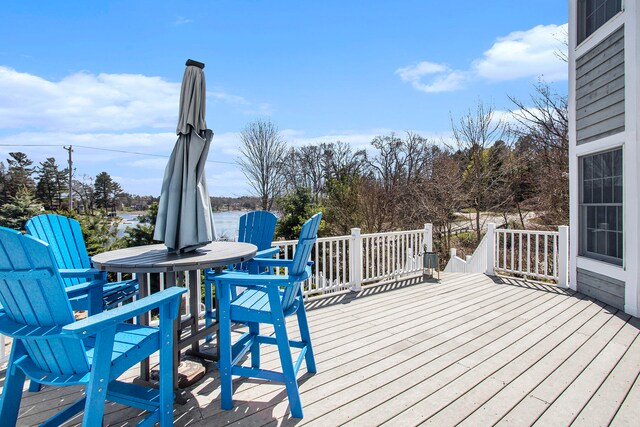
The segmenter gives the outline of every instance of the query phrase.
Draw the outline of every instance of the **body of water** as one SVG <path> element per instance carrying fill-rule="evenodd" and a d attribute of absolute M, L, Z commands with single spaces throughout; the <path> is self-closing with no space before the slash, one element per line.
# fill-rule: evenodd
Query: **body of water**
<path fill-rule="evenodd" d="M 228 240 L 236 240 L 237 238 L 239 218 L 247 212 L 241 211 L 229 211 L 225 212 L 214 212 L 213 215 L 215 227 L 218 238 L 224 237 Z M 117 215 L 123 219 L 122 223 L 118 226 L 118 237 L 123 237 L 127 227 L 136 227 L 138 223 L 138 215 L 136 214 L 120 213 L 122 214 Z"/>

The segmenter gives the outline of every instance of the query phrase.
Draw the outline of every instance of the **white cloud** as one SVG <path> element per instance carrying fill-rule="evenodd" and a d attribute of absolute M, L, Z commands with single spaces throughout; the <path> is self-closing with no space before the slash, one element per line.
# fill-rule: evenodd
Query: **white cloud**
<path fill-rule="evenodd" d="M 176 124 L 178 110 L 180 83 L 166 81 L 162 78 L 137 74 L 95 74 L 81 72 L 70 75 L 59 81 L 50 81 L 35 75 L 20 72 L 0 65 L 0 129 L 20 129 L 71 132 L 98 132 L 102 131 L 117 132 L 129 130 L 173 129 Z M 252 103 L 240 96 L 229 94 L 219 90 L 206 93 L 212 102 L 220 101 L 245 107 L 253 107 Z M 257 108 L 267 110 L 268 104 L 258 104 Z"/>
<path fill-rule="evenodd" d="M 461 71 L 452 69 L 444 64 L 440 64 L 424 61 L 414 65 L 397 69 L 395 73 L 398 74 L 403 81 L 411 83 L 413 87 L 417 90 L 428 93 L 446 92 L 461 89 L 467 77 L 465 73 Z M 431 77 L 425 82 L 426 76 Z"/>
<path fill-rule="evenodd" d="M 187 24 L 193 22 L 193 20 L 186 18 L 182 16 L 177 16 L 175 21 L 172 23 L 175 25 L 182 25 Z"/>
<path fill-rule="evenodd" d="M 399 68 L 394 72 L 404 81 L 409 83 L 417 90 L 429 93 L 454 91 L 463 88 L 467 82 L 477 79 L 481 79 L 491 82 L 514 80 L 522 78 L 536 78 L 542 76 L 549 82 L 566 80 L 568 73 L 567 64 L 558 57 L 558 52 L 566 52 L 566 44 L 567 24 L 561 25 L 540 25 L 528 30 L 513 32 L 504 37 L 498 38 L 488 50 L 484 52 L 482 57 L 472 61 L 468 71 L 456 70 L 444 64 L 422 61 L 415 65 Z"/>
<path fill-rule="evenodd" d="M 567 24 L 562 25 L 540 25 L 526 31 L 517 31 L 498 39 L 488 51 L 484 52 L 483 57 L 473 62 L 473 69 L 477 75 L 490 81 L 502 81 L 522 78 L 543 76 L 548 81 L 557 81 L 566 80 L 568 72 L 567 64 L 558 58 L 557 52 L 565 51 L 566 47 L 561 39 L 567 31 Z"/>

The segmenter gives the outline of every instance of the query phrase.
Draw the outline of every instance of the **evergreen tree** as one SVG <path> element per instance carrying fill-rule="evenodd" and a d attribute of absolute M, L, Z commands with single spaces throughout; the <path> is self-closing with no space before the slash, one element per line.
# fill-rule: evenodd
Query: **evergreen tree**
<path fill-rule="evenodd" d="M 40 213 L 41 206 L 35 199 L 33 193 L 24 187 L 18 190 L 15 196 L 11 197 L 9 202 L 4 204 L 0 209 L 0 226 L 2 226 L 18 230 L 24 230 L 25 223 L 32 217 Z"/>
<path fill-rule="evenodd" d="M 35 188 L 35 183 L 32 178 L 35 169 L 32 167 L 33 161 L 29 159 L 25 153 L 19 152 L 9 152 L 10 158 L 6 160 L 8 164 L 7 179 L 7 193 L 10 197 L 17 194 L 20 189 L 25 188 L 32 193 Z"/>
<path fill-rule="evenodd" d="M 94 184 L 94 192 L 95 206 L 98 208 L 110 209 L 112 211 L 116 210 L 118 199 L 123 195 L 123 191 L 119 183 L 115 182 L 107 172 L 101 172 L 96 176 Z"/>
<path fill-rule="evenodd" d="M 312 196 L 309 190 L 304 187 L 297 187 L 294 192 L 281 200 L 280 204 L 282 208 L 284 215 L 278 222 L 276 229 L 276 236 L 281 237 L 287 240 L 292 240 L 297 239 L 305 221 L 320 210 L 319 207 L 312 202 Z M 320 226 L 319 235 L 324 228 L 324 220 L 323 219 Z"/>
<path fill-rule="evenodd" d="M 49 157 L 45 161 L 40 163 L 40 167 L 37 169 L 38 181 L 36 188 L 36 197 L 44 203 L 46 209 L 52 210 L 56 207 L 60 207 L 61 194 L 64 190 L 63 184 L 64 180 L 61 172 L 53 157 Z"/>
<path fill-rule="evenodd" d="M 107 208 L 109 205 L 111 190 L 113 184 L 113 180 L 107 172 L 100 172 L 96 177 L 94 183 L 94 194 L 95 206 L 98 208 Z"/>
<path fill-rule="evenodd" d="M 138 217 L 139 222 L 137 227 L 127 227 L 126 230 L 125 242 L 127 247 L 146 245 L 157 243 L 153 238 L 158 210 L 158 203 L 154 202 L 149 207 L 146 213 Z"/>

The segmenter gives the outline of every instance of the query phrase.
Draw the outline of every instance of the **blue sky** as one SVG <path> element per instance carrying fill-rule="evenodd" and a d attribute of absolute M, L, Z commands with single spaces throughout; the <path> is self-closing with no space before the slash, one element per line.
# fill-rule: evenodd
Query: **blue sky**
<path fill-rule="evenodd" d="M 241 128 L 256 118 L 268 118 L 277 125 L 290 145 L 342 140 L 357 148 L 366 147 L 375 135 L 412 130 L 431 138 L 447 138 L 450 134 L 450 118 L 462 115 L 480 99 L 505 113 L 513 107 L 507 95 L 526 100 L 540 75 L 562 93 L 566 93 L 567 66 L 554 56 L 567 21 L 567 2 L 558 0 L 512 1 L 279 1 L 275 0 L 195 1 L 26 1 L 0 3 L 0 114 L 0 144 L 19 144 L 23 147 L 0 146 L 0 158 L 5 159 L 9 151 L 25 151 L 36 163 L 51 155 L 64 165 L 67 153 L 59 146 L 73 144 L 76 176 L 94 176 L 103 170 L 111 174 L 129 193 L 159 195 L 166 159 L 175 143 L 179 89 L 186 58 L 204 61 L 207 81 L 207 124 L 215 133 L 207 168 L 210 194 L 236 196 L 248 194 L 250 188 L 235 161 Z M 94 148 L 148 153 L 154 156 L 110 152 Z"/>

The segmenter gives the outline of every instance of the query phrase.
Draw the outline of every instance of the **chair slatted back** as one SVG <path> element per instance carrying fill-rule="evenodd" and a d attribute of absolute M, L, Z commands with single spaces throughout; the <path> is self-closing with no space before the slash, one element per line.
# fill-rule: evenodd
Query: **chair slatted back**
<path fill-rule="evenodd" d="M 241 216 L 239 222 L 239 230 L 238 241 L 257 245 L 258 251 L 270 248 L 272 243 L 273 237 L 275 231 L 277 219 L 273 213 L 265 211 L 252 211 Z"/>
<path fill-rule="evenodd" d="M 60 215 L 52 214 L 44 214 L 32 218 L 26 223 L 25 227 L 28 233 L 33 236 L 48 243 L 53 252 L 57 266 L 61 269 L 82 269 L 91 267 L 91 263 L 87 251 L 79 222 L 77 220 Z M 87 280 L 80 278 L 64 278 L 63 280 L 66 287 L 78 284 Z"/>
<path fill-rule="evenodd" d="M 239 221 L 238 238 L 238 242 L 249 243 L 253 244 L 257 246 L 258 251 L 269 249 L 271 246 L 277 222 L 277 218 L 273 213 L 265 211 L 253 211 L 245 214 L 240 217 Z M 235 266 L 235 270 L 246 270 L 249 263 L 241 263 Z"/>
<path fill-rule="evenodd" d="M 49 245 L 32 237 L 0 226 L 0 302 L 8 318 L 19 324 L 36 327 L 63 326 L 75 321 L 71 307 L 55 262 L 54 255 Z M 83 343 L 78 339 L 43 338 L 35 340 L 27 339 L 23 340 L 27 351 L 32 360 L 41 370 L 55 374 L 75 374 L 88 372 L 89 367 Z"/>
<path fill-rule="evenodd" d="M 292 265 L 287 272 L 291 275 L 303 275 L 307 267 L 307 263 L 310 258 L 311 252 L 316 241 L 318 229 L 322 218 L 322 213 L 317 213 L 304 223 L 301 230 L 292 263 Z M 291 306 L 298 294 L 302 282 L 300 280 L 295 286 L 286 288 L 283 294 L 282 303 L 284 311 Z"/>

